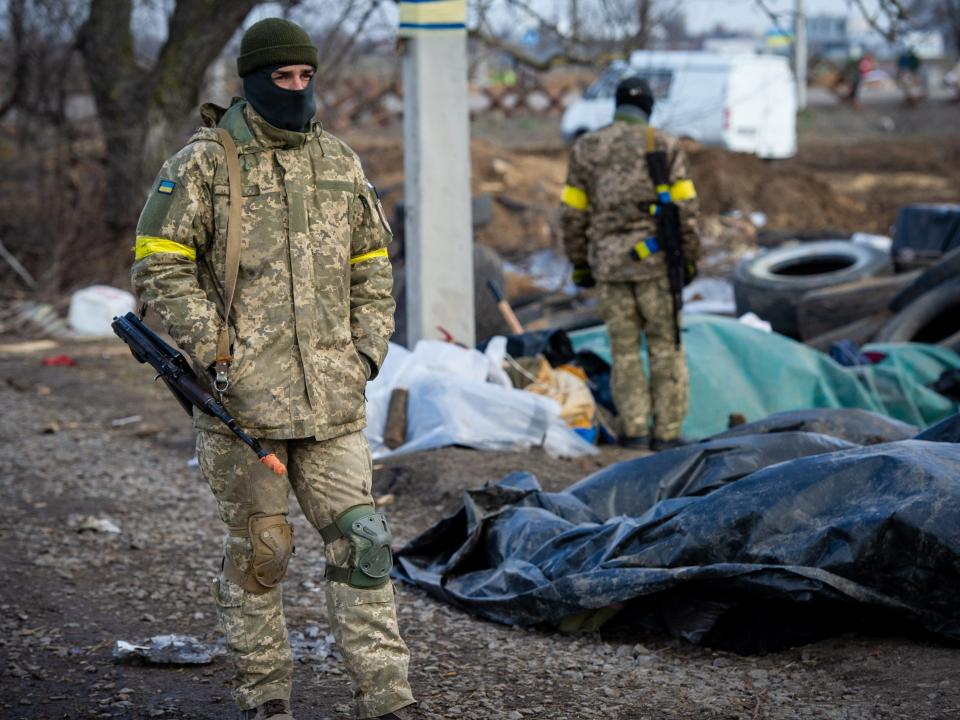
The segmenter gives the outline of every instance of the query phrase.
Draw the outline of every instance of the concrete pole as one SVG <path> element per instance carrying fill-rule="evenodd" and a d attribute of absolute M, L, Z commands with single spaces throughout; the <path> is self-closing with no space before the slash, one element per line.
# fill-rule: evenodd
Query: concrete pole
<path fill-rule="evenodd" d="M 403 45 L 406 292 L 408 345 L 412 347 L 420 339 L 442 339 L 438 325 L 451 333 L 456 341 L 473 348 L 475 342 L 473 259 L 470 177 L 470 148 L 467 79 L 466 35 L 463 24 L 449 22 L 449 16 L 437 18 L 427 15 L 434 7 L 445 6 L 447 14 L 457 3 L 401 3 L 401 36 Z M 462 1 L 462 15 L 465 24 L 466 2 Z"/>
<path fill-rule="evenodd" d="M 807 107 L 807 75 L 808 55 L 806 18 L 804 6 L 804 0 L 795 0 L 794 56 L 795 73 L 797 88 L 797 110 L 802 110 Z"/>

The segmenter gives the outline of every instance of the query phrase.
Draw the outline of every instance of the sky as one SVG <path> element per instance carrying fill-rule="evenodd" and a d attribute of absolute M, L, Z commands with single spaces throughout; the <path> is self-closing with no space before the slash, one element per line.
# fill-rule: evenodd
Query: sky
<path fill-rule="evenodd" d="M 762 32 L 769 28 L 771 23 L 767 15 L 759 8 L 754 0 L 683 0 L 681 6 L 686 16 L 688 30 L 695 33 L 711 29 L 719 22 L 731 29 L 741 29 Z M 805 12 L 809 15 L 847 15 L 859 21 L 859 11 L 850 12 L 849 8 L 844 0 L 804 0 Z M 781 24 L 785 27 L 792 25 L 792 11 L 795 4 L 794 0 L 767 0 L 766 6 L 776 13 L 782 13 Z M 864 3 L 869 10 L 875 10 L 876 1 L 869 1 Z"/>
<path fill-rule="evenodd" d="M 756 0 L 662 0 L 666 3 L 678 3 L 686 18 L 688 31 L 695 34 L 712 29 L 719 23 L 732 30 L 740 30 L 760 34 L 771 28 L 771 20 L 758 6 Z M 807 15 L 848 15 L 851 20 L 851 28 L 855 30 L 863 28 L 865 24 L 858 10 L 851 10 L 846 0 L 803 0 Z M 145 5 L 141 2 L 138 20 L 141 28 L 148 27 L 155 33 L 164 31 L 163 12 L 163 3 Z M 779 15 L 781 26 L 786 29 L 792 27 L 792 13 L 796 0 L 765 0 L 766 6 Z M 530 0 L 530 4 L 549 17 L 556 8 L 566 8 L 568 0 Z M 278 14 L 277 5 L 268 2 L 254 10 L 247 19 L 245 27 L 264 17 Z M 382 8 L 386 15 L 393 17 L 397 14 L 396 8 L 388 3 Z M 864 0 L 864 5 L 870 10 L 877 8 L 877 0 Z M 580 0 L 581 6 L 585 8 L 597 0 Z M 0 0 L 0 5 L 6 4 Z"/>

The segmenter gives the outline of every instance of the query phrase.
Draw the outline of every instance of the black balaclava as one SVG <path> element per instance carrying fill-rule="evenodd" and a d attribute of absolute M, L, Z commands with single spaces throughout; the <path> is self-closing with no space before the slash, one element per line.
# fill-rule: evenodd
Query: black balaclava
<path fill-rule="evenodd" d="M 271 77 L 273 72 L 284 65 L 261 68 L 243 77 L 244 95 L 255 111 L 259 114 L 271 125 L 277 128 L 290 131 L 303 132 L 307 130 L 310 122 L 316 113 L 316 103 L 314 91 L 316 76 L 315 74 L 303 90 L 289 90 L 278 86 Z"/>

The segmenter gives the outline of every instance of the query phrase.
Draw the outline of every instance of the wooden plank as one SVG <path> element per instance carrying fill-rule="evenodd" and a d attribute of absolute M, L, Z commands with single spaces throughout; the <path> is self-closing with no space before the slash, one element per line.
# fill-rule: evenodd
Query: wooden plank
<path fill-rule="evenodd" d="M 383 437 L 385 446 L 392 450 L 404 444 L 406 440 L 408 391 L 406 388 L 394 388 L 391 394 L 389 402 Z"/>

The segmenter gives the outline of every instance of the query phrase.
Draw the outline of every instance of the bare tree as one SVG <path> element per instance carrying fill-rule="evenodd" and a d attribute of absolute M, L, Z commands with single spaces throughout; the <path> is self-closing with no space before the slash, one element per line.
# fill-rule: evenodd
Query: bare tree
<path fill-rule="evenodd" d="M 911 28 L 921 30 L 938 30 L 949 37 L 955 49 L 960 51 L 960 0 L 913 0 L 908 7 L 909 23 Z"/>
<path fill-rule="evenodd" d="M 51 287 L 106 276 L 119 280 L 125 273 L 132 232 L 147 184 L 162 160 L 182 142 L 205 85 L 208 68 L 223 52 L 252 9 L 265 0 L 8 0 L 0 5 L 0 120 L 7 121 L 0 129 L 13 137 L 20 151 L 4 170 L 33 192 L 11 212 L 0 202 L 0 235 L 9 238 L 8 249 L 20 256 Z M 381 6 L 388 0 L 279 0 L 278 11 L 303 25 L 319 45 L 321 86 L 334 81 L 374 42 L 391 40 L 396 28 Z M 85 99 L 92 96 L 95 104 L 94 122 L 84 113 Z"/>
<path fill-rule="evenodd" d="M 394 41 L 395 25 L 382 11 L 384 0 L 342 0 L 338 3 L 327 0 L 305 0 L 291 14 L 291 18 L 303 25 L 314 38 L 319 51 L 318 75 L 324 83 L 335 83 L 349 66 L 358 59 L 359 53 L 370 50 L 372 45 L 381 45 Z"/>
<path fill-rule="evenodd" d="M 527 0 L 480 0 L 475 7 L 476 20 L 470 30 L 470 36 L 489 48 L 506 54 L 519 64 L 534 70 L 547 70 L 558 65 L 602 66 L 615 57 L 623 57 L 632 50 L 648 47 L 657 29 L 671 22 L 675 24 L 680 11 L 680 2 L 666 0 L 595 0 L 588 5 L 571 0 L 563 23 L 558 12 L 552 19 Z M 536 52 L 523 48 L 513 40 L 514 15 L 539 28 L 541 46 Z"/>
<path fill-rule="evenodd" d="M 172 146 L 171 135 L 179 132 L 188 115 L 196 106 L 207 68 L 220 53 L 258 0 L 209 0 L 204 2 L 178 1 L 169 17 L 167 37 L 153 66 L 145 66 L 135 53 L 132 28 L 133 0 L 91 0 L 89 14 L 79 36 L 79 46 L 95 100 L 105 144 L 107 224 L 117 242 L 128 242 L 142 198 L 142 180 L 147 169 L 156 166 L 158 150 Z"/>
<path fill-rule="evenodd" d="M 909 7 L 909 3 L 902 0 L 876 0 L 875 8 L 871 9 L 863 0 L 846 0 L 847 7 L 858 12 L 872 29 L 879 33 L 889 42 L 894 42 L 908 26 L 912 13 Z M 754 0 L 756 5 L 770 20 L 775 27 L 780 30 L 792 27 L 793 9 L 778 12 L 772 9 L 768 0 Z M 944 0 L 950 2 L 957 0 Z"/>
<path fill-rule="evenodd" d="M 74 36 L 84 14 L 80 3 L 60 0 L 7 0 L 7 38 L 9 45 L 3 62 L 10 70 L 5 82 L 7 91 L 6 96 L 0 103 L 0 119 L 16 107 L 31 116 L 38 116 L 49 120 L 57 118 L 62 111 L 61 98 L 62 78 L 67 75 L 74 48 Z"/>

